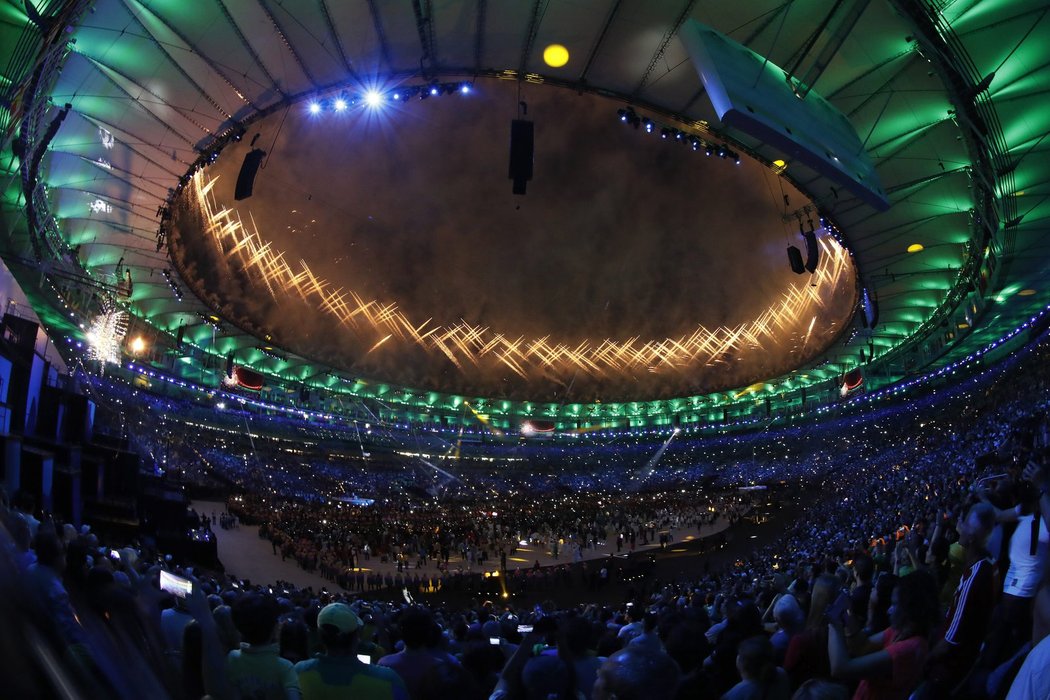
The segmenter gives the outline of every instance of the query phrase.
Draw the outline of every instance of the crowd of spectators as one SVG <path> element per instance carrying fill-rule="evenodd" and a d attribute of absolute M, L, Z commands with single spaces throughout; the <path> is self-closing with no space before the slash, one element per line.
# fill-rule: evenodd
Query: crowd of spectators
<path fill-rule="evenodd" d="M 347 588 L 366 591 L 401 583 L 401 573 L 415 572 L 413 580 L 438 578 L 443 586 L 492 562 L 504 573 L 518 574 L 523 567 L 519 546 L 543 551 L 558 561 L 578 563 L 600 546 L 615 543 L 615 552 L 625 554 L 650 544 L 669 545 L 682 530 L 714 525 L 721 517 L 733 523 L 750 509 L 751 495 L 733 493 L 708 495 L 691 490 L 638 494 L 609 494 L 597 497 L 592 493 L 538 495 L 519 492 L 493 493 L 484 500 L 475 499 L 386 501 L 366 506 L 337 502 L 324 504 L 282 501 L 264 497 L 235 497 L 228 506 L 246 523 L 261 523 L 259 535 L 270 540 L 274 553 L 295 560 L 306 570 L 315 571 Z M 397 579 L 375 574 L 366 581 L 354 572 L 372 558 L 397 564 Z M 532 560 L 523 568 L 533 568 Z"/>
<path fill-rule="evenodd" d="M 788 697 L 882 699 L 1050 697 L 1050 579 L 1047 574 L 1050 514 L 1050 365 L 1045 342 L 980 383 L 836 427 L 841 450 L 793 457 L 785 479 L 800 479 L 815 495 L 769 545 L 749 549 L 740 541 L 738 558 L 701 576 L 655 578 L 617 604 L 597 604 L 584 589 L 573 606 L 477 596 L 452 605 L 443 598 L 392 601 L 367 590 L 301 589 L 282 582 L 250 582 L 169 559 L 146 539 L 110 543 L 39 510 L 31 497 L 21 492 L 0 503 L 4 543 L 0 556 L 0 613 L 7 629 L 0 639 L 5 689 L 13 697 L 334 698 L 706 698 L 779 700 Z M 237 515 L 242 522 L 262 521 L 274 545 L 314 546 L 317 568 L 328 552 L 340 566 L 365 555 L 444 560 L 443 547 L 497 553 L 519 538 L 582 543 L 628 531 L 647 538 L 740 502 L 693 502 L 678 489 L 632 490 L 626 475 L 620 493 L 577 492 L 541 510 L 542 498 L 502 496 L 507 515 L 484 515 L 492 500 L 435 502 L 413 513 L 410 499 L 367 507 L 329 501 L 293 501 L 276 510 L 269 489 L 248 495 Z M 775 474 L 778 454 L 770 447 L 741 466 Z M 564 512 L 573 498 L 578 512 Z"/>

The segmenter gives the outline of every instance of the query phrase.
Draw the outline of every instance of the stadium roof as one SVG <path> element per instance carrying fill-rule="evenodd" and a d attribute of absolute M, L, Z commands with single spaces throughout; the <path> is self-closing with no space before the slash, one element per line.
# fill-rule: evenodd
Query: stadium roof
<path fill-rule="evenodd" d="M 89 325 L 109 308 L 128 311 L 132 332 L 148 339 L 148 361 L 204 384 L 219 385 L 227 361 L 255 370 L 272 393 L 299 399 L 314 389 L 381 401 L 411 420 L 464 410 L 465 401 L 483 414 L 615 423 L 704 420 L 736 402 L 771 402 L 775 408 L 833 395 L 848 372 L 860 368 L 873 385 L 954 360 L 1008 333 L 1050 303 L 1047 226 L 1050 203 L 1046 53 L 1050 32 L 1046 3 L 1031 1 L 797 1 L 559 2 L 279 2 L 275 0 L 206 0 L 191 3 L 102 0 L 92 3 L 37 3 L 42 17 L 29 17 L 21 2 L 5 0 L 0 18 L 6 52 L 4 134 L 6 261 L 25 286 L 40 290 L 33 302 L 52 333 L 85 343 Z M 797 225 L 823 214 L 830 228 L 816 224 L 823 241 L 841 240 L 851 253 L 863 302 L 841 333 L 828 331 L 820 352 L 770 376 L 755 374 L 737 386 L 643 384 L 636 395 L 620 386 L 613 393 L 631 403 L 599 402 L 601 388 L 577 396 L 568 388 L 577 372 L 554 372 L 561 393 L 525 385 L 511 391 L 448 380 L 449 374 L 407 378 L 376 364 L 331 356 L 234 309 L 236 299 L 197 298 L 192 265 L 170 257 L 173 215 L 196 187 L 190 174 L 211 161 L 231 179 L 248 144 L 232 137 L 262 132 L 264 149 L 291 105 L 301 115 L 315 99 L 331 111 L 340 94 L 363 99 L 369 90 L 422 90 L 466 83 L 489 95 L 515 84 L 539 104 L 550 89 L 579 91 L 579 101 L 605 99 L 610 124 L 621 107 L 664 127 L 739 153 L 759 183 L 772 170 L 803 195 L 780 210 L 783 240 L 804 247 Z M 876 180 L 861 188 L 806 154 L 719 115 L 718 97 L 700 78 L 695 36 L 709 26 L 763 58 L 758 74 L 776 70 L 804 104 L 824 101 L 847 118 L 863 150 L 850 156 L 872 164 Z M 462 321 L 461 334 L 429 352 L 448 358 L 480 327 L 499 329 L 489 318 L 442 319 L 448 329 Z M 635 347 L 650 368 L 672 355 L 671 330 Z M 543 120 L 537 113 L 537 171 L 523 202 L 533 203 L 542 178 Z M 432 105 L 417 104 L 392 129 L 428 130 L 408 125 Z M 543 50 L 554 43 L 568 49 L 568 62 L 546 61 Z M 704 271 L 717 279 L 736 270 L 715 260 Z M 291 264 L 308 255 L 271 244 Z M 574 359 L 566 345 L 560 354 L 581 369 L 596 358 Z M 405 313 L 414 330 L 428 317 Z M 505 188 L 504 160 L 492 174 Z"/>

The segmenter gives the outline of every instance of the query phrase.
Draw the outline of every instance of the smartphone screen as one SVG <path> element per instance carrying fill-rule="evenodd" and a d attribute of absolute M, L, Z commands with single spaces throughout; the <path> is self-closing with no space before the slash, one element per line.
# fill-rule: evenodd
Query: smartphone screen
<path fill-rule="evenodd" d="M 160 589 L 180 598 L 185 598 L 192 593 L 192 582 L 184 578 L 178 576 L 166 571 L 160 571 Z"/>
<path fill-rule="evenodd" d="M 110 550 L 109 556 L 113 559 L 115 560 L 119 560 L 120 559 L 120 555 L 118 551 L 116 550 Z"/>
<path fill-rule="evenodd" d="M 533 631 L 533 625 L 519 625 L 517 628 L 517 632 L 520 634 L 524 634 L 529 633 Z"/>
<path fill-rule="evenodd" d="M 498 637 L 490 637 L 489 639 L 490 645 L 499 645 L 500 643 L 500 638 Z"/>
<path fill-rule="evenodd" d="M 371 660 L 369 655 L 365 654 L 357 654 L 358 660 L 365 664 L 370 664 Z"/>

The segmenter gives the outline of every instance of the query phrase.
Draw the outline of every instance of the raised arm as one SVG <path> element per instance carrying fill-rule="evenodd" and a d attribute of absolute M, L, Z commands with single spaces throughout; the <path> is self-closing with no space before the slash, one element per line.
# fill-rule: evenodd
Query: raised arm
<path fill-rule="evenodd" d="M 1001 509 L 997 508 L 989 499 L 986 491 L 982 489 L 977 494 L 980 501 L 992 507 L 995 513 L 996 521 L 1002 523 L 1017 522 L 1019 516 L 1015 508 Z"/>
<path fill-rule="evenodd" d="M 850 658 L 847 647 L 844 631 L 840 624 L 832 623 L 828 625 L 828 652 L 832 677 L 848 680 L 858 680 L 871 677 L 891 674 L 893 669 L 892 659 L 889 653 L 883 649 L 854 658 Z"/>
<path fill-rule="evenodd" d="M 187 610 L 200 627 L 202 639 L 202 672 L 205 689 L 210 697 L 222 700 L 231 697 L 226 677 L 226 654 L 219 637 L 217 626 L 205 596 L 198 582 L 194 581 L 191 595 L 186 598 Z"/>
<path fill-rule="evenodd" d="M 1042 518 L 1047 528 L 1050 529 L 1050 475 L 1047 470 L 1033 460 L 1030 460 L 1026 466 L 1022 473 L 1022 477 L 1037 487 L 1040 491 L 1039 506 Z"/>

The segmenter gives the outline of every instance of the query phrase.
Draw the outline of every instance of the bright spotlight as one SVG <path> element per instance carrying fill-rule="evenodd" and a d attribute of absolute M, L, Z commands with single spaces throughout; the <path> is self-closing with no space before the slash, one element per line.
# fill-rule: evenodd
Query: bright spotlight
<path fill-rule="evenodd" d="M 139 354 L 143 352 L 146 348 L 146 342 L 141 336 L 137 336 L 132 340 L 130 344 L 130 348 L 133 354 Z"/>
<path fill-rule="evenodd" d="M 463 84 L 460 88 L 460 92 L 463 94 L 468 94 L 471 92 L 471 88 L 469 84 Z"/>
<path fill-rule="evenodd" d="M 543 55 L 543 59 L 546 64 L 551 67 L 558 68 L 566 65 L 569 59 L 569 52 L 563 45 L 557 44 L 551 44 L 544 49 Z"/>
<path fill-rule="evenodd" d="M 312 102 L 309 106 L 309 112 L 312 114 L 316 114 L 320 113 L 321 109 L 320 104 L 316 102 Z"/>
<path fill-rule="evenodd" d="M 365 94 L 365 103 L 370 107 L 376 107 L 382 103 L 383 97 L 378 91 L 370 90 Z"/>
<path fill-rule="evenodd" d="M 340 98 L 334 102 L 334 107 L 336 111 L 344 111 L 347 107 L 347 103 L 344 99 Z"/>
<path fill-rule="evenodd" d="M 436 86 L 434 86 L 430 88 L 429 93 L 430 95 L 435 96 L 439 94 L 439 88 Z"/>

